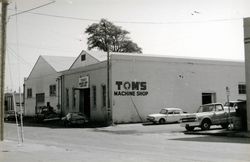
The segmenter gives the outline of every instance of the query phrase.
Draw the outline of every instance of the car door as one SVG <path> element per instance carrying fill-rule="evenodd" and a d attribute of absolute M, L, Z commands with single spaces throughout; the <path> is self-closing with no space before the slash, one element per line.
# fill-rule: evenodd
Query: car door
<path fill-rule="evenodd" d="M 216 106 L 215 104 L 214 119 L 214 124 L 219 124 L 228 122 L 227 121 L 227 114 L 224 110 L 222 106 L 223 105 L 218 104 Z"/>
<path fill-rule="evenodd" d="M 181 111 L 179 110 L 175 110 L 174 113 L 174 121 L 172 122 L 179 122 L 181 119 Z"/>
<path fill-rule="evenodd" d="M 169 122 L 174 122 L 175 118 L 174 115 L 174 111 L 172 110 L 168 110 L 167 117 L 166 121 Z"/>

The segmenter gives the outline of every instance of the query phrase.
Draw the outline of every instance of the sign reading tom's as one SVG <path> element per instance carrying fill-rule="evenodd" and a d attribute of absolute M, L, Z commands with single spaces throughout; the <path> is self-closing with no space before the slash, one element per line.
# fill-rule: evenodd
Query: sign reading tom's
<path fill-rule="evenodd" d="M 114 91 L 114 95 L 117 96 L 146 96 L 148 95 L 147 86 L 147 82 L 141 81 L 142 82 L 136 81 L 116 81 L 115 84 L 115 89 L 117 89 L 118 90 Z"/>

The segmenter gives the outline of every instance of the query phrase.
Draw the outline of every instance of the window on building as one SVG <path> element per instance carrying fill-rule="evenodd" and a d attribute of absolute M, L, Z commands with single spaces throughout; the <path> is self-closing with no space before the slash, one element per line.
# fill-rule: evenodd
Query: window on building
<path fill-rule="evenodd" d="M 75 109 L 76 105 L 76 94 L 74 89 L 72 89 L 72 95 L 73 99 L 72 97 L 73 101 L 73 106 Z"/>
<path fill-rule="evenodd" d="M 29 88 L 27 90 L 27 98 L 32 98 L 32 90 L 33 89 Z"/>
<path fill-rule="evenodd" d="M 96 86 L 92 86 L 93 98 L 93 108 L 96 108 Z"/>
<path fill-rule="evenodd" d="M 106 85 L 102 85 L 102 106 L 105 107 L 106 107 Z"/>
<path fill-rule="evenodd" d="M 81 61 L 85 61 L 86 59 L 86 55 L 84 54 L 85 55 L 81 55 Z"/>
<path fill-rule="evenodd" d="M 66 106 L 69 107 L 69 89 L 67 87 L 66 92 Z"/>
<path fill-rule="evenodd" d="M 49 86 L 50 92 L 50 96 L 56 96 L 56 85 L 51 85 Z"/>
<path fill-rule="evenodd" d="M 238 84 L 238 90 L 239 94 L 246 94 L 246 85 L 244 84 Z"/>

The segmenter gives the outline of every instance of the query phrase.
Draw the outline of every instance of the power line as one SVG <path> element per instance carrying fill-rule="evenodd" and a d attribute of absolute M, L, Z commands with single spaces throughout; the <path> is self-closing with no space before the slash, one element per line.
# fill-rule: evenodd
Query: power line
<path fill-rule="evenodd" d="M 29 67 L 34 67 L 32 65 L 19 55 L 16 54 L 16 53 L 11 47 L 7 46 L 8 49 L 6 49 L 10 52 L 9 53 L 16 57 L 19 61 L 21 61 L 25 64 L 31 66 Z"/>
<path fill-rule="evenodd" d="M 33 10 L 44 7 L 45 6 L 49 5 L 56 2 L 55 0 L 53 1 L 52 1 L 48 3 L 35 7 L 27 10 L 18 12 L 18 14 L 16 11 L 16 13 L 9 16 L 9 18 L 12 16 L 16 16 L 20 14 L 21 14 L 32 11 Z"/>
<path fill-rule="evenodd" d="M 239 20 L 243 18 L 225 18 L 223 19 L 210 19 L 206 20 L 188 21 L 165 21 L 160 22 L 146 21 L 126 21 L 112 20 L 110 21 L 114 23 L 127 24 L 138 24 L 159 25 L 176 24 L 184 24 L 199 23 L 216 22 L 230 21 L 235 20 Z M 98 22 L 101 20 L 99 19 L 84 18 L 78 17 L 67 16 L 59 15 L 50 14 L 35 12 L 28 12 L 28 14 L 32 14 L 35 15 L 51 17 L 63 19 L 76 20 L 81 21 Z"/>

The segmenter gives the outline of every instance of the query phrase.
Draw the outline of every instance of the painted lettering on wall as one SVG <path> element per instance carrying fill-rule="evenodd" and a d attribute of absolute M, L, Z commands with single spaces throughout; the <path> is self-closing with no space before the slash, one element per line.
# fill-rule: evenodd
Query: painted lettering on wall
<path fill-rule="evenodd" d="M 114 95 L 117 96 L 146 96 L 148 95 L 147 86 L 147 82 L 131 81 L 132 82 L 126 81 L 116 81 L 115 83 L 117 91 L 114 91 Z"/>

